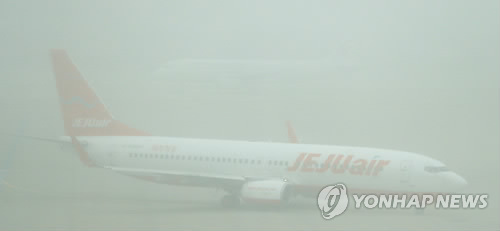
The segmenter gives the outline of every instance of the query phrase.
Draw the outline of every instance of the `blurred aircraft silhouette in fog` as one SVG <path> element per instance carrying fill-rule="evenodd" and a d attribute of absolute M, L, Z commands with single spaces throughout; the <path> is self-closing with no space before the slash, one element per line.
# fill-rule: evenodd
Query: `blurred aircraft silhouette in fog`
<path fill-rule="evenodd" d="M 451 192 L 466 186 L 466 181 L 439 161 L 423 155 L 408 152 L 370 148 L 303 144 L 299 143 L 292 125 L 288 123 L 288 134 L 290 143 L 276 143 L 184 138 L 153 136 L 145 132 L 128 126 L 114 118 L 88 84 L 64 50 L 53 49 L 51 55 L 64 125 L 65 135 L 58 139 L 38 138 L 71 146 L 75 149 L 81 161 L 88 166 L 106 169 L 147 181 L 183 186 L 213 187 L 225 190 L 228 194 L 221 199 L 224 206 L 238 206 L 242 201 L 285 204 L 295 195 L 316 196 L 325 185 L 341 182 L 348 186 L 350 193 L 362 192 L 371 193 L 395 192 L 412 194 L 419 193 L 438 193 Z"/>

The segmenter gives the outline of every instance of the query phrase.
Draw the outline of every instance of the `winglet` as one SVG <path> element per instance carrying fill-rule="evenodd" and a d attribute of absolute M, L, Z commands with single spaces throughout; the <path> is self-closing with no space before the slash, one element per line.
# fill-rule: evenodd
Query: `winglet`
<path fill-rule="evenodd" d="M 290 143 L 299 143 L 299 142 L 294 129 L 290 121 L 287 121 L 286 124 L 287 124 L 288 134 L 288 138 Z"/>

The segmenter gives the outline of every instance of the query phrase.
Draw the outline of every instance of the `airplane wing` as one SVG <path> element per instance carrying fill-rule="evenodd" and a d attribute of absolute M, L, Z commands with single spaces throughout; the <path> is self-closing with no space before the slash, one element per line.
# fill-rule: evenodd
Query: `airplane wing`
<path fill-rule="evenodd" d="M 176 185 L 201 186 L 208 186 L 224 188 L 228 188 L 239 187 L 249 180 L 253 180 L 257 178 L 238 176 L 234 176 L 218 174 L 212 174 L 196 173 L 176 171 L 155 170 L 147 169 L 126 168 L 118 167 L 107 166 L 103 167 L 122 174 L 157 183 L 171 184 Z"/>
<path fill-rule="evenodd" d="M 62 144 L 67 145 L 71 145 L 72 143 L 71 139 L 69 137 L 51 138 L 34 136 L 21 134 L 7 133 L 3 133 L 6 135 L 11 136 L 28 139 L 40 141 L 47 142 Z M 83 145 L 86 146 L 86 145 L 87 144 Z"/>

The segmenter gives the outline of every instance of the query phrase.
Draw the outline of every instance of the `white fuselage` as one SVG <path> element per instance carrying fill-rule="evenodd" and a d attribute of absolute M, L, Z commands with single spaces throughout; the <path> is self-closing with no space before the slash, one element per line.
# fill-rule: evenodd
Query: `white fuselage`
<path fill-rule="evenodd" d="M 317 188 L 327 185 L 340 182 L 345 183 L 352 190 L 375 192 L 449 192 L 457 189 L 465 185 L 465 180 L 455 173 L 445 169 L 444 164 L 438 161 L 422 155 L 406 152 L 369 148 L 303 144 L 275 143 L 178 138 L 146 136 L 82 136 L 77 138 L 85 146 L 90 158 L 99 166 L 106 167 L 117 167 L 129 169 L 164 171 L 191 175 L 236 176 L 251 179 L 282 179 L 299 186 Z M 156 179 L 160 183 L 182 184 L 182 182 L 163 181 Z"/>
<path fill-rule="evenodd" d="M 71 144 L 77 151 L 82 162 L 87 165 L 107 168 L 123 174 L 154 182 L 182 185 L 223 188 L 234 196 L 242 191 L 243 197 L 255 199 L 287 200 L 290 190 L 306 192 L 308 188 L 317 196 L 317 189 L 335 183 L 345 183 L 350 191 L 387 192 L 447 192 L 463 186 L 466 180 L 449 170 L 440 162 L 422 155 L 412 153 L 377 149 L 290 143 L 272 143 L 159 137 L 151 136 L 146 132 L 131 127 L 115 119 L 100 100 L 64 50 L 55 48 L 50 52 L 64 124 L 65 135 L 62 144 Z M 296 136 L 289 129 L 289 136 L 292 142 L 296 142 Z M 233 196 L 225 202 L 234 203 Z"/>

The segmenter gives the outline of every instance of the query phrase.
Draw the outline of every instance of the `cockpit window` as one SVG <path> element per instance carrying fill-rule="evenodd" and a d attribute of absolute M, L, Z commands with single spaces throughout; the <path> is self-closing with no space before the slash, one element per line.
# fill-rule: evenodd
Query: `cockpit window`
<path fill-rule="evenodd" d="M 426 171 L 432 173 L 445 172 L 450 170 L 445 166 L 433 167 L 435 166 L 428 166 L 423 169 Z"/>

